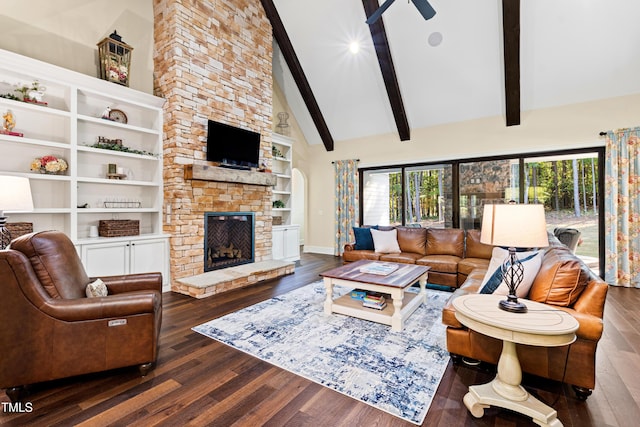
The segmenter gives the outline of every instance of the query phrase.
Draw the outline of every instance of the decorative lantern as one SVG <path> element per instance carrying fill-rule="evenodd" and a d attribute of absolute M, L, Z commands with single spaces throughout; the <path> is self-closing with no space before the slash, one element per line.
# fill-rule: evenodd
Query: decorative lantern
<path fill-rule="evenodd" d="M 112 82 L 127 86 L 129 86 L 129 77 L 132 47 L 123 42 L 121 37 L 115 30 L 112 34 L 98 43 L 100 66 L 100 78 Z"/>

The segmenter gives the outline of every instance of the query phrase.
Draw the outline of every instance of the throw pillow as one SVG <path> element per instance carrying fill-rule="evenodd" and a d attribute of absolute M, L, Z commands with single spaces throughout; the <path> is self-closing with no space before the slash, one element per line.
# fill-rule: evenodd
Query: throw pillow
<path fill-rule="evenodd" d="M 374 244 L 373 239 L 371 233 L 371 229 L 377 229 L 377 225 L 373 227 L 353 227 L 354 236 L 356 241 L 354 247 L 355 250 L 374 250 Z"/>
<path fill-rule="evenodd" d="M 371 234 L 373 239 L 374 245 L 374 249 L 376 253 L 401 253 L 397 239 L 397 230 L 395 229 L 387 231 L 383 231 L 374 229 L 371 229 Z"/>
<path fill-rule="evenodd" d="M 108 291 L 106 285 L 101 279 L 98 279 L 93 282 L 88 284 L 86 288 L 86 296 L 90 298 L 95 297 L 103 297 L 108 295 Z"/>
<path fill-rule="evenodd" d="M 508 295 L 508 287 L 503 278 L 501 267 L 505 259 L 508 255 L 508 250 L 498 247 L 494 247 L 492 253 L 492 257 L 486 274 L 480 287 L 479 293 L 489 294 Z M 542 252 L 538 251 L 529 251 L 525 252 L 518 252 L 516 255 L 524 267 L 524 276 L 522 281 L 516 291 L 516 296 L 520 298 L 525 298 L 528 294 L 534 280 L 540 268 L 542 260 Z"/>

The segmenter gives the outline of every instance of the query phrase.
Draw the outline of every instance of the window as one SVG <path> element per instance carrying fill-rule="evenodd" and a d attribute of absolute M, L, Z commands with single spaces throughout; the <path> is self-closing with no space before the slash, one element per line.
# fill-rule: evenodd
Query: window
<path fill-rule="evenodd" d="M 451 218 L 452 203 L 451 165 L 435 165 L 429 166 L 410 167 L 405 169 L 405 186 L 406 191 L 405 212 L 405 225 L 419 225 L 423 227 L 445 228 L 445 218 Z"/>
<path fill-rule="evenodd" d="M 361 171 L 362 183 L 361 207 L 362 217 L 361 223 L 365 225 L 409 225 L 427 227 L 452 227 L 452 167 L 449 163 L 445 165 L 431 165 L 377 169 Z"/>
<path fill-rule="evenodd" d="M 364 172 L 361 176 L 363 177 L 362 206 L 361 210 L 363 219 L 361 223 L 364 225 L 402 225 L 402 178 L 402 170 L 398 168 L 393 169 L 386 169 Z"/>
<path fill-rule="evenodd" d="M 604 154 L 604 148 L 585 149 L 476 159 L 454 160 L 432 164 L 403 165 L 360 169 L 361 183 L 361 224 L 372 225 L 396 225 L 449 228 L 480 229 L 484 205 L 488 203 L 506 203 L 512 200 L 521 203 L 542 203 L 546 207 L 548 228 L 551 233 L 557 228 L 575 228 L 581 235 L 575 251 L 593 270 L 597 270 L 599 265 L 604 259 L 602 227 L 603 219 L 599 207 L 604 186 L 599 178 L 602 173 L 599 160 Z"/>
<path fill-rule="evenodd" d="M 485 204 L 495 204 L 513 201 L 519 202 L 519 163 L 517 159 L 504 159 L 500 160 L 489 160 L 463 163 L 459 163 L 459 204 L 460 228 L 469 229 L 480 229 L 483 209 Z"/>
<path fill-rule="evenodd" d="M 571 229 L 573 239 L 566 233 L 566 240 L 561 237 L 561 241 L 571 247 L 593 271 L 598 268 L 599 248 L 600 244 L 599 233 L 599 208 L 598 204 L 599 180 L 598 153 L 591 152 L 566 155 L 524 158 L 525 176 L 525 202 L 545 204 L 547 230 L 553 233 L 558 228 Z"/>

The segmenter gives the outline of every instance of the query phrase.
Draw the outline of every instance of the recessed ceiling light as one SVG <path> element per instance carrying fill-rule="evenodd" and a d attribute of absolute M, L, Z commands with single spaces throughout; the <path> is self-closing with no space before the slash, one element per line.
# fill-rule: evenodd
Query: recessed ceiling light
<path fill-rule="evenodd" d="M 349 46 L 349 51 L 354 55 L 358 53 L 360 49 L 360 45 L 358 41 L 352 41 Z"/>
<path fill-rule="evenodd" d="M 438 32 L 434 32 L 430 34 L 428 38 L 428 42 L 430 46 L 435 47 L 441 44 L 443 39 L 443 37 L 442 33 Z"/>

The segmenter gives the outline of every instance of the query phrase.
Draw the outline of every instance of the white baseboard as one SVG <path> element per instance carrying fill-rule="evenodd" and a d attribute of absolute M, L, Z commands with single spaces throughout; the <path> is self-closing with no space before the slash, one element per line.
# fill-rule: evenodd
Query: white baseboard
<path fill-rule="evenodd" d="M 334 255 L 334 252 L 332 247 L 325 247 L 315 246 L 305 245 L 303 251 L 303 252 L 308 253 L 314 253 L 330 255 Z"/>

